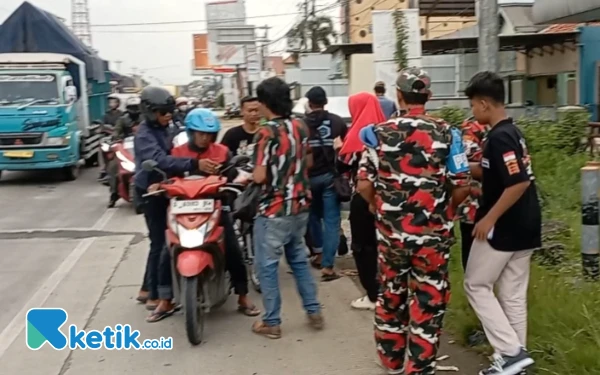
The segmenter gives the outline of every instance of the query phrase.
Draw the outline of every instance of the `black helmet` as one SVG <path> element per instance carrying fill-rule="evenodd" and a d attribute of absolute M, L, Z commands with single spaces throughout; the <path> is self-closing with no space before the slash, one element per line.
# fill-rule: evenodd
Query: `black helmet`
<path fill-rule="evenodd" d="M 153 86 L 148 86 L 141 92 L 141 110 L 146 119 L 150 121 L 157 121 L 155 111 L 158 111 L 166 113 L 173 113 L 176 109 L 174 97 L 164 88 Z"/>

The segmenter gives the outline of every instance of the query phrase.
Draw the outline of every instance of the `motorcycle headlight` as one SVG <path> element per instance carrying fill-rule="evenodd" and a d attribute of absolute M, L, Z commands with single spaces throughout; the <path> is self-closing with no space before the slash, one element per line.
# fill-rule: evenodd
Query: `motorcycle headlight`
<path fill-rule="evenodd" d="M 119 159 L 124 169 L 130 172 L 134 172 L 135 170 L 135 164 L 126 158 L 121 152 L 117 152 L 116 155 Z"/>
<path fill-rule="evenodd" d="M 177 232 L 181 246 L 184 248 L 195 248 L 200 246 L 204 243 L 208 227 L 208 222 L 198 228 L 194 229 L 188 229 L 179 224 L 177 226 Z"/>
<path fill-rule="evenodd" d="M 69 135 L 62 137 L 48 137 L 45 143 L 49 146 L 65 146 L 69 144 L 70 142 L 71 137 L 72 136 Z"/>

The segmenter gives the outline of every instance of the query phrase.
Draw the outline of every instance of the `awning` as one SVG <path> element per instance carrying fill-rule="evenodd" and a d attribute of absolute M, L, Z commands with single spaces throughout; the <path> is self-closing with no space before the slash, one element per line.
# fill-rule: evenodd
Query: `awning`
<path fill-rule="evenodd" d="M 569 48 L 563 46 L 567 43 L 572 43 L 577 42 L 579 33 L 577 32 L 568 32 L 564 33 L 549 33 L 500 35 L 500 51 L 530 51 L 538 48 L 542 48 L 546 47 L 551 48 Z M 431 55 L 461 53 L 476 53 L 478 50 L 478 37 L 472 37 L 468 38 L 422 40 L 422 55 Z"/>
<path fill-rule="evenodd" d="M 438 17 L 454 17 L 458 16 L 467 17 L 471 17 L 475 15 L 475 0 L 419 0 L 418 5 L 421 16 Z"/>
<path fill-rule="evenodd" d="M 600 20 L 600 3 L 596 0 L 535 0 L 532 11 L 533 15 L 533 20 L 538 24 L 565 23 L 577 23 L 597 21 Z"/>

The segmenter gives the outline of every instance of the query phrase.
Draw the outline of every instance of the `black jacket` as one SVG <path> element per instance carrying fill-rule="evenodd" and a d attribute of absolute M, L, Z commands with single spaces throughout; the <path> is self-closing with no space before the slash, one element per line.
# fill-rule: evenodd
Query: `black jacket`
<path fill-rule="evenodd" d="M 309 177 L 316 177 L 328 173 L 332 173 L 335 169 L 335 165 L 337 158 L 333 147 L 335 138 L 340 137 L 343 141 L 348 131 L 348 127 L 341 117 L 323 110 L 319 110 L 309 113 L 304 120 L 309 129 L 309 144 L 312 150 L 314 163 L 312 168 L 309 171 Z"/>

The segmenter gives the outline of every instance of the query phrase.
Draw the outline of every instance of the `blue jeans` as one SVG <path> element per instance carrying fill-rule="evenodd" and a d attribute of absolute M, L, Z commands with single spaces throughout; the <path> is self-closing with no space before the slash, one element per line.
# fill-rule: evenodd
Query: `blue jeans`
<path fill-rule="evenodd" d="M 312 198 L 309 223 L 311 235 L 316 253 L 319 253 L 321 248 L 323 253 L 321 264 L 323 268 L 333 268 L 336 255 L 340 239 L 341 211 L 341 206 L 337 194 L 333 185 L 333 174 L 329 173 L 310 178 Z M 325 237 L 322 233 L 326 233 Z"/>
<path fill-rule="evenodd" d="M 304 235 L 307 227 L 308 213 L 303 213 L 298 215 L 270 218 L 259 216 L 255 219 L 254 228 L 254 238 L 258 275 L 261 286 L 264 309 L 263 322 L 270 326 L 277 326 L 281 324 L 281 298 L 278 273 L 280 257 L 285 253 L 286 260 L 293 272 L 297 288 L 305 310 L 310 315 L 320 313 L 320 305 L 317 299 L 317 290 L 316 283 L 311 273 L 306 253 L 307 249 L 304 240 Z"/>

